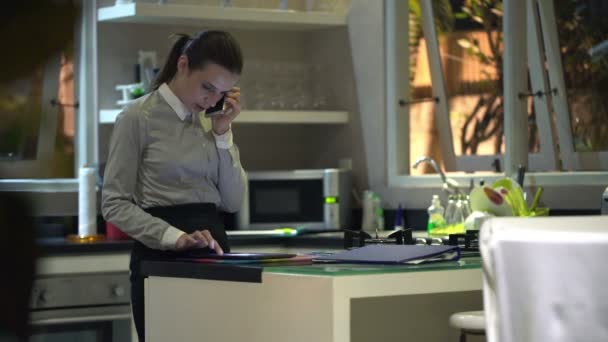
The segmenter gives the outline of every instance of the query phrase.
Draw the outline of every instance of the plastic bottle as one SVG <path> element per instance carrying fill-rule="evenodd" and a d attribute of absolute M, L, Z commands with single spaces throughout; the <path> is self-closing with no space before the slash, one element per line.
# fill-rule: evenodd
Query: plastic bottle
<path fill-rule="evenodd" d="M 363 194 L 362 222 L 362 230 L 367 231 L 374 231 L 377 227 L 376 221 L 375 204 L 375 195 L 371 190 L 366 190 Z"/>
<path fill-rule="evenodd" d="M 394 230 L 403 230 L 404 228 L 404 218 L 403 209 L 401 203 L 399 203 L 398 207 L 395 214 L 394 221 Z"/>
<path fill-rule="evenodd" d="M 472 213 L 472 210 L 470 204 L 470 199 L 469 195 L 463 195 L 463 199 L 464 217 L 465 221 Z"/>
<path fill-rule="evenodd" d="M 385 229 L 384 212 L 383 208 L 381 207 L 379 197 L 378 199 L 375 211 L 376 217 L 376 233 L 377 235 L 379 231 L 383 231 Z"/>
<path fill-rule="evenodd" d="M 452 222 L 450 224 L 456 225 L 464 223 L 465 217 L 466 219 L 465 213 L 465 209 L 462 195 L 457 195 L 456 198 L 455 208 L 453 214 L 452 218 Z"/>
<path fill-rule="evenodd" d="M 455 202 L 456 196 L 454 195 L 449 195 L 448 198 L 448 202 L 447 206 L 445 210 L 444 217 L 445 220 L 447 225 L 455 224 L 454 223 L 454 212 L 456 208 L 456 200 Z"/>
<path fill-rule="evenodd" d="M 433 195 L 432 199 L 431 204 L 427 210 L 429 216 L 427 228 L 429 234 L 432 234 L 432 231 L 436 228 L 445 227 L 444 210 L 438 195 Z"/>

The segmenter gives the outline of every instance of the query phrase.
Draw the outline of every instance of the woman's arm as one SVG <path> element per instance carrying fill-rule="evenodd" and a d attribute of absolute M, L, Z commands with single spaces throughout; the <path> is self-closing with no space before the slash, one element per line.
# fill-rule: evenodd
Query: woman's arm
<path fill-rule="evenodd" d="M 224 211 L 233 212 L 240 210 L 247 183 L 246 175 L 241 165 L 239 153 L 237 146 L 233 142 L 233 137 L 231 128 L 231 124 L 240 113 L 241 109 L 240 100 L 240 87 L 233 87 L 230 92 L 226 94 L 225 102 L 228 108 L 224 115 L 216 116 L 212 118 L 213 134 L 215 139 L 219 157 L 219 176 L 218 187 L 221 198 L 221 207 Z"/>
<path fill-rule="evenodd" d="M 232 133 L 230 130 L 221 136 L 214 134 L 219 157 L 218 184 L 218 188 L 221 198 L 221 209 L 228 212 L 235 212 L 240 210 L 243 198 L 246 191 L 247 181 L 246 175 L 240 162 L 239 151 L 236 145 L 232 141 Z"/>
<path fill-rule="evenodd" d="M 144 150 L 146 135 L 145 119 L 135 111 L 131 111 L 127 109 L 117 117 L 110 142 L 108 159 L 104 174 L 104 180 L 102 192 L 102 213 L 105 220 L 111 222 L 133 238 L 154 249 L 174 249 L 176 241 L 184 232 L 171 226 L 166 222 L 147 213 L 134 203 L 134 198 L 142 154 Z"/>

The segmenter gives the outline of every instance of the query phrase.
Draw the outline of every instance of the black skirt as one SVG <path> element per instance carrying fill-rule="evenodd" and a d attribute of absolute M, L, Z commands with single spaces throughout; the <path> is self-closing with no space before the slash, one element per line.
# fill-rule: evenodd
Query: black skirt
<path fill-rule="evenodd" d="M 196 203 L 192 204 L 187 204 L 171 206 L 149 208 L 144 210 L 151 215 L 161 219 L 173 226 L 189 234 L 197 230 L 209 230 L 214 239 L 219 243 L 224 252 L 229 252 L 229 248 L 226 234 L 221 216 L 214 204 L 206 203 Z M 184 256 L 184 253 L 169 251 L 163 251 L 150 248 L 138 241 L 134 241 L 130 263 L 131 297 L 133 315 L 136 328 L 140 342 L 145 342 L 144 293 L 144 277 L 140 271 L 141 262 L 145 260 L 159 261 L 166 260 L 173 260 L 178 257 Z"/>

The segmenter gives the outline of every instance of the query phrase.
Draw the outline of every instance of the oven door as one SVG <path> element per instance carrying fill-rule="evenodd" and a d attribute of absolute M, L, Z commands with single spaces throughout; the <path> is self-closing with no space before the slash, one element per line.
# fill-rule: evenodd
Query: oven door
<path fill-rule="evenodd" d="M 131 317 L 130 304 L 117 305 L 95 306 L 79 308 L 66 308 L 35 310 L 30 312 L 30 320 L 32 328 L 32 333 L 29 342 L 60 342 L 72 341 L 127 342 L 132 340 Z"/>

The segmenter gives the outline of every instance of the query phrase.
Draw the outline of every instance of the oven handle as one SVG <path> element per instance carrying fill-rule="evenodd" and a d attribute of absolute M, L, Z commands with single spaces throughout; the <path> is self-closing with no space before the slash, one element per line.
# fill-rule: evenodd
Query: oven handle
<path fill-rule="evenodd" d="M 118 320 L 127 319 L 131 319 L 131 313 L 125 313 L 121 314 L 94 315 L 76 317 L 60 318 L 49 318 L 36 320 L 29 322 L 33 325 L 46 325 L 65 324 L 82 323 L 97 322 Z"/>

